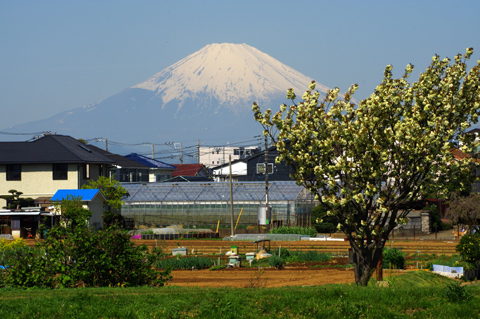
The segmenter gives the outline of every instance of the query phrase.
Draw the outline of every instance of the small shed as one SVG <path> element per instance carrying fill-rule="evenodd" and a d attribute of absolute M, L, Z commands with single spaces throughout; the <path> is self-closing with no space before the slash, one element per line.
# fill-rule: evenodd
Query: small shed
<path fill-rule="evenodd" d="M 102 217 L 104 212 L 104 208 L 106 203 L 106 199 L 103 194 L 99 189 L 59 189 L 54 195 L 51 199 L 51 203 L 52 202 L 60 201 L 72 197 L 81 198 L 82 203 L 83 201 L 84 208 L 88 209 L 92 212 L 92 216 L 89 221 L 90 227 L 97 229 L 101 229 L 103 226 L 103 221 Z"/>
<path fill-rule="evenodd" d="M 48 227 L 52 227 L 54 222 L 53 220 L 55 215 L 45 211 L 39 207 L 24 207 L 26 208 L 12 210 L 4 209 L 0 209 L 0 234 L 10 234 L 14 238 L 36 238 L 41 224 L 44 223 Z"/>

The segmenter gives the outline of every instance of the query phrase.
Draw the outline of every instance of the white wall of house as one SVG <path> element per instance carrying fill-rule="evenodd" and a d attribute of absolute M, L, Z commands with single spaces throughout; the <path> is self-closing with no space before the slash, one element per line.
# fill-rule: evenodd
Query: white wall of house
<path fill-rule="evenodd" d="M 89 221 L 89 226 L 97 231 L 103 227 L 103 217 L 106 200 L 101 196 L 96 195 L 92 201 L 84 202 L 83 203 L 82 207 L 91 211 L 92 215 Z M 55 207 L 54 213 L 61 216 L 61 210 L 56 209 L 60 207 Z"/>
<path fill-rule="evenodd" d="M 172 178 L 172 174 L 173 170 L 162 169 L 158 169 L 152 168 L 149 173 L 149 182 L 153 183 L 158 182 L 159 182 Z"/>
<path fill-rule="evenodd" d="M 217 182 L 225 181 L 229 180 L 230 170 L 230 165 L 226 165 L 222 167 L 217 169 L 213 169 L 213 173 L 214 179 Z M 232 164 L 232 178 L 235 182 L 236 181 L 238 180 L 238 176 L 242 176 L 247 174 L 247 163 L 243 162 L 236 162 Z"/>
<path fill-rule="evenodd" d="M 77 165 L 68 165 L 68 172 L 66 180 L 53 180 L 52 164 L 22 164 L 21 171 L 21 180 L 17 181 L 7 181 L 6 174 L 6 165 L 0 165 L 0 194 L 5 195 L 10 195 L 7 191 L 14 189 L 23 193 L 22 197 L 30 197 L 34 199 L 38 197 L 47 196 L 53 196 L 58 189 L 74 189 L 78 188 L 79 179 L 78 178 L 78 170 Z M 6 201 L 2 200 L 0 204 L 2 207 L 6 205 Z"/>
<path fill-rule="evenodd" d="M 245 158 L 253 154 L 256 150 L 260 151 L 259 150 L 258 146 L 240 147 L 200 147 L 199 151 L 200 153 L 200 162 L 204 165 L 209 168 L 227 163 L 228 163 L 230 154 L 232 161 Z"/>
<path fill-rule="evenodd" d="M 103 219 L 105 200 L 100 196 L 96 196 L 93 200 L 88 203 L 88 207 L 87 207 L 92 213 L 92 215 L 89 222 L 89 226 L 95 229 L 101 229 L 103 226 Z"/>
<path fill-rule="evenodd" d="M 67 180 L 53 180 L 53 166 L 50 164 L 21 164 L 21 180 L 17 181 L 7 181 L 6 174 L 6 165 L 0 165 L 0 195 L 11 195 L 7 191 L 14 189 L 24 194 L 20 197 L 30 197 L 34 199 L 41 197 L 53 196 L 58 189 L 78 189 L 92 179 L 95 180 L 99 178 L 101 165 L 91 164 L 87 166 L 75 164 L 68 164 Z M 6 200 L 0 199 L 0 207 L 6 206 Z M 85 176 L 84 172 L 85 166 L 90 171 Z M 83 178 L 87 176 L 90 178 Z"/>

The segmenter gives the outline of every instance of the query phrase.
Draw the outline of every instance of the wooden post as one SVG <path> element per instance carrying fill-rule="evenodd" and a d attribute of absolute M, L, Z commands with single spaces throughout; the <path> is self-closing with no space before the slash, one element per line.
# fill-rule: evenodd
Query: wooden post
<path fill-rule="evenodd" d="M 230 175 L 230 199 L 231 217 L 231 237 L 235 236 L 234 235 L 234 213 L 233 204 L 234 206 L 233 197 L 233 187 L 232 176 L 232 172 L 231 155 L 229 155 L 229 161 Z"/>

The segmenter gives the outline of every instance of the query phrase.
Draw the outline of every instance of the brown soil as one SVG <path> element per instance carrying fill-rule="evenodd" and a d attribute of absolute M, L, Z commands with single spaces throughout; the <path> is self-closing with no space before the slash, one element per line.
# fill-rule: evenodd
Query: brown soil
<path fill-rule="evenodd" d="M 167 284 L 170 286 L 195 287 L 233 287 L 242 288 L 265 287 L 304 286 L 312 286 L 329 284 L 348 283 L 354 282 L 354 277 L 353 270 L 339 267 L 333 267 L 337 264 L 336 260 L 332 260 L 329 265 L 314 263 L 287 265 L 284 269 L 264 268 L 259 269 L 254 267 L 228 268 L 221 270 L 176 270 L 172 272 L 173 279 Z"/>

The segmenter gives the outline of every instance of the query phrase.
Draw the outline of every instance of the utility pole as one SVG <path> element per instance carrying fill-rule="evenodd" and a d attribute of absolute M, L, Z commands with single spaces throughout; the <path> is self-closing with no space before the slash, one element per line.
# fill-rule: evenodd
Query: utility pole
<path fill-rule="evenodd" d="M 197 148 L 198 160 L 198 164 L 201 164 L 200 159 L 200 142 L 201 141 L 197 140 Z"/>
<path fill-rule="evenodd" d="M 109 139 L 105 138 L 105 149 L 108 153 L 108 140 Z"/>
<path fill-rule="evenodd" d="M 234 234 L 234 217 L 233 198 L 233 189 L 232 174 L 231 155 L 230 153 L 229 157 L 230 181 L 230 195 L 231 213 L 231 235 L 233 238 Z"/>
<path fill-rule="evenodd" d="M 270 228 L 271 230 L 273 227 L 272 218 L 272 214 L 270 213 L 268 195 L 268 137 L 269 136 L 265 135 L 265 169 L 265 189 L 266 197 L 265 195 L 266 201 L 266 217 L 269 218 Z"/>
<path fill-rule="evenodd" d="M 154 147 L 154 143 L 147 142 L 143 142 L 142 145 L 151 145 L 152 149 L 152 159 L 154 159 L 155 154 Z"/>
<path fill-rule="evenodd" d="M 183 144 L 181 141 L 180 146 L 181 153 L 180 158 L 181 164 L 183 164 Z"/>

